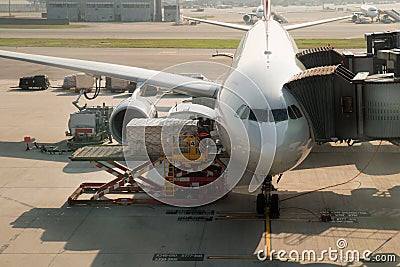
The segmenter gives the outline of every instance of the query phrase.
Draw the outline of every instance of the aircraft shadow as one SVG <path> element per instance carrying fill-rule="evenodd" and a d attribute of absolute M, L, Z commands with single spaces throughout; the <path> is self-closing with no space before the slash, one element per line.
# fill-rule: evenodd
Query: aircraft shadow
<path fill-rule="evenodd" d="M 56 151 L 54 153 L 44 152 L 37 148 L 32 144 L 29 145 L 31 149 L 27 151 L 25 150 L 26 146 L 26 143 L 21 141 L 22 142 L 0 142 L 0 157 L 14 158 L 34 160 L 42 161 L 59 162 L 63 162 L 67 163 L 63 169 L 63 173 L 82 173 L 95 172 L 100 171 L 100 169 L 93 167 L 90 163 L 86 162 L 73 162 L 68 158 L 73 152 L 64 152 L 60 153 Z M 44 143 L 40 143 L 39 146 L 45 145 L 46 147 L 55 146 L 61 149 L 67 150 L 66 141 L 64 140 L 57 143 L 51 144 Z"/>
<path fill-rule="evenodd" d="M 358 170 L 365 174 L 377 176 L 380 175 L 387 175 L 400 173 L 400 153 L 396 152 L 397 147 L 393 146 L 381 147 L 374 157 L 373 155 L 377 146 L 373 146 L 368 143 L 363 143 L 357 147 L 339 147 L 324 145 L 322 149 L 316 148 L 301 165 L 296 168 L 297 170 L 306 169 L 310 169 L 348 165 L 355 165 Z M 56 153 L 52 155 L 48 153 L 43 153 L 38 150 L 25 151 L 26 144 L 23 142 L 0 142 L 0 156 L 4 157 L 51 161 L 70 163 L 64 168 L 64 172 L 69 173 L 80 173 L 79 168 L 73 166 L 80 166 L 75 162 L 71 162 L 68 157 L 72 152 L 65 152 L 60 155 Z M 51 146 L 57 146 L 62 149 L 68 149 L 64 140 L 54 144 L 44 144 L 40 143 L 40 145 Z M 93 167 L 90 172 L 100 170 Z M 366 169 L 365 167 L 368 162 L 373 157 Z M 394 152 L 387 152 L 388 147 Z M 245 180 L 242 178 L 241 183 Z"/>
<path fill-rule="evenodd" d="M 187 209 L 171 207 L 166 205 L 111 206 L 68 207 L 65 205 L 59 208 L 34 208 L 23 213 L 11 224 L 13 228 L 28 229 L 42 229 L 43 233 L 40 239 L 44 242 L 66 242 L 61 254 L 79 251 L 99 251 L 91 266 L 108 266 L 114 261 L 119 266 L 138 266 L 140 262 L 146 266 L 154 264 L 152 260 L 154 253 L 203 253 L 207 256 L 218 255 L 253 255 L 262 240 L 265 229 L 264 220 L 258 221 L 232 221 L 216 220 L 218 212 L 234 210 L 243 212 L 253 208 L 255 200 L 253 195 L 232 192 L 220 200 L 196 209 L 201 210 L 215 210 L 214 221 L 179 221 L 179 215 L 168 215 L 165 211 Z M 390 231 L 397 235 L 400 228 L 397 220 L 393 219 L 393 210 L 400 214 L 400 186 L 389 189 L 392 198 L 373 196 L 377 189 L 370 188 L 353 190 L 349 196 L 330 192 L 320 192 L 303 196 L 295 201 L 288 201 L 282 205 L 282 211 L 291 206 L 300 205 L 304 208 L 315 209 L 315 204 L 323 199 L 330 203 L 337 203 L 336 208 L 341 205 L 345 209 L 350 209 L 369 211 L 373 217 L 390 215 L 392 219 L 382 220 L 386 223 L 367 223 L 370 217 L 361 218 L 359 223 L 336 223 L 305 221 L 301 223 L 290 221 L 272 221 L 272 233 L 280 237 L 285 244 L 292 245 L 294 249 L 309 239 L 338 227 L 344 228 L 345 233 L 353 233 L 356 227 L 359 234 L 366 233 L 360 238 L 373 239 L 379 236 L 378 230 Z M 234 259 L 213 261 L 205 258 L 204 262 L 188 263 L 184 266 L 207 266 L 212 265 L 247 266 L 261 263 L 256 260 L 242 260 Z M 284 263 L 275 261 L 267 263 L 276 266 L 286 265 L 297 266 L 301 263 Z M 338 266 L 333 264 L 318 262 L 318 266 Z M 286 192 L 286 196 L 292 196 L 300 192 Z"/>
<path fill-rule="evenodd" d="M 378 145 L 373 145 L 369 143 L 362 143 L 358 146 L 347 147 L 339 146 L 331 146 L 329 143 L 319 147 L 315 147 L 305 161 L 296 168 L 298 170 L 340 166 L 349 165 L 354 165 L 360 171 L 365 174 L 372 175 L 387 175 L 400 173 L 400 165 L 397 163 L 400 162 L 400 147 L 393 145 L 383 145 L 378 148 Z M 374 153 L 378 149 L 377 154 Z"/>

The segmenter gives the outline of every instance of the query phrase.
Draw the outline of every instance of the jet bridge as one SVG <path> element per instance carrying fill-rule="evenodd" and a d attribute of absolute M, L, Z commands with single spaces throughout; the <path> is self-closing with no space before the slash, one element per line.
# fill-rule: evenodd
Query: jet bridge
<path fill-rule="evenodd" d="M 327 66 L 340 64 L 345 61 L 344 55 L 333 49 L 330 45 L 325 47 L 321 47 L 309 49 L 299 52 L 296 56 L 298 60 L 300 60 L 307 69 L 322 66 Z"/>
<path fill-rule="evenodd" d="M 312 68 L 295 76 L 285 85 L 285 89 L 289 91 L 299 102 L 305 111 L 313 130 L 314 138 L 317 142 L 328 142 L 337 140 L 346 141 L 354 140 L 361 141 L 367 141 L 381 139 L 397 142 L 400 138 L 400 80 L 389 74 L 383 74 L 368 76 L 368 73 L 361 72 L 356 75 L 341 65 Z"/>
<path fill-rule="evenodd" d="M 384 32 L 366 33 L 365 35 L 367 51 L 364 53 L 355 54 L 349 51 L 339 52 L 332 46 L 323 47 L 310 49 L 299 52 L 296 56 L 298 60 L 302 62 L 307 69 L 324 66 L 329 66 L 341 64 L 353 73 L 366 72 L 370 74 L 395 73 L 395 77 L 400 77 L 400 31 L 393 31 L 391 32 Z"/>
<path fill-rule="evenodd" d="M 289 91 L 301 104 L 306 112 L 314 134 L 314 139 L 318 142 L 328 142 L 334 140 L 348 141 L 352 140 L 365 141 L 380 139 L 388 140 L 396 144 L 400 144 L 400 31 L 366 33 L 367 53 L 355 54 L 348 52 L 340 53 L 330 46 L 306 50 L 296 54 L 297 58 L 308 69 L 296 75 L 285 85 L 285 89 Z"/>
<path fill-rule="evenodd" d="M 400 13 L 393 9 L 392 10 L 388 10 L 383 12 L 383 14 L 386 14 L 389 18 L 395 22 L 400 22 Z"/>

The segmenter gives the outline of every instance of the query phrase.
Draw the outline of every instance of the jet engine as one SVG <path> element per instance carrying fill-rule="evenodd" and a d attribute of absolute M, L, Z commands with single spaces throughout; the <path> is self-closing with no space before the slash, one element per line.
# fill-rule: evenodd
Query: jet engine
<path fill-rule="evenodd" d="M 250 15 L 246 14 L 243 16 L 244 23 L 245 22 L 247 24 L 252 24 L 252 19 Z"/>
<path fill-rule="evenodd" d="M 109 126 L 110 124 L 110 131 L 113 137 L 117 142 L 122 143 L 123 141 L 123 135 L 127 125 L 132 119 L 137 118 L 152 118 L 157 117 L 157 111 L 155 105 L 149 100 L 145 98 L 139 96 L 135 98 L 131 97 L 123 101 L 115 108 L 110 117 Z"/>

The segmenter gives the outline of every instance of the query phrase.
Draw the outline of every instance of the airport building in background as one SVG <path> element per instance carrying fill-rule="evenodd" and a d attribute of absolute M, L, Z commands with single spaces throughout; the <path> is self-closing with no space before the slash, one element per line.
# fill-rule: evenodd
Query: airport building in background
<path fill-rule="evenodd" d="M 177 21 L 177 17 L 178 17 L 178 21 L 180 16 L 180 11 L 177 7 L 176 5 L 164 5 L 164 21 L 167 22 L 172 22 Z"/>
<path fill-rule="evenodd" d="M 71 21 L 105 22 L 109 22 L 113 21 L 118 22 L 134 22 L 161 21 L 161 0 L 65 0 L 49 0 L 47 3 L 47 19 L 63 19 L 67 18 Z"/>

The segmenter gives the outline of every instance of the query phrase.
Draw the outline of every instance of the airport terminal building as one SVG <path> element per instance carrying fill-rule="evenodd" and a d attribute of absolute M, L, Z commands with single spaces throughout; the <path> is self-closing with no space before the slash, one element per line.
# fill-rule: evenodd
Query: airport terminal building
<path fill-rule="evenodd" d="M 154 0 L 65 0 L 49 0 L 47 3 L 47 19 L 63 19 L 67 18 L 71 21 L 81 21 L 104 22 L 114 21 L 119 22 L 154 21 L 158 21 L 156 13 L 155 5 L 158 5 L 158 13 L 161 14 L 160 0 L 152 1 Z"/>

